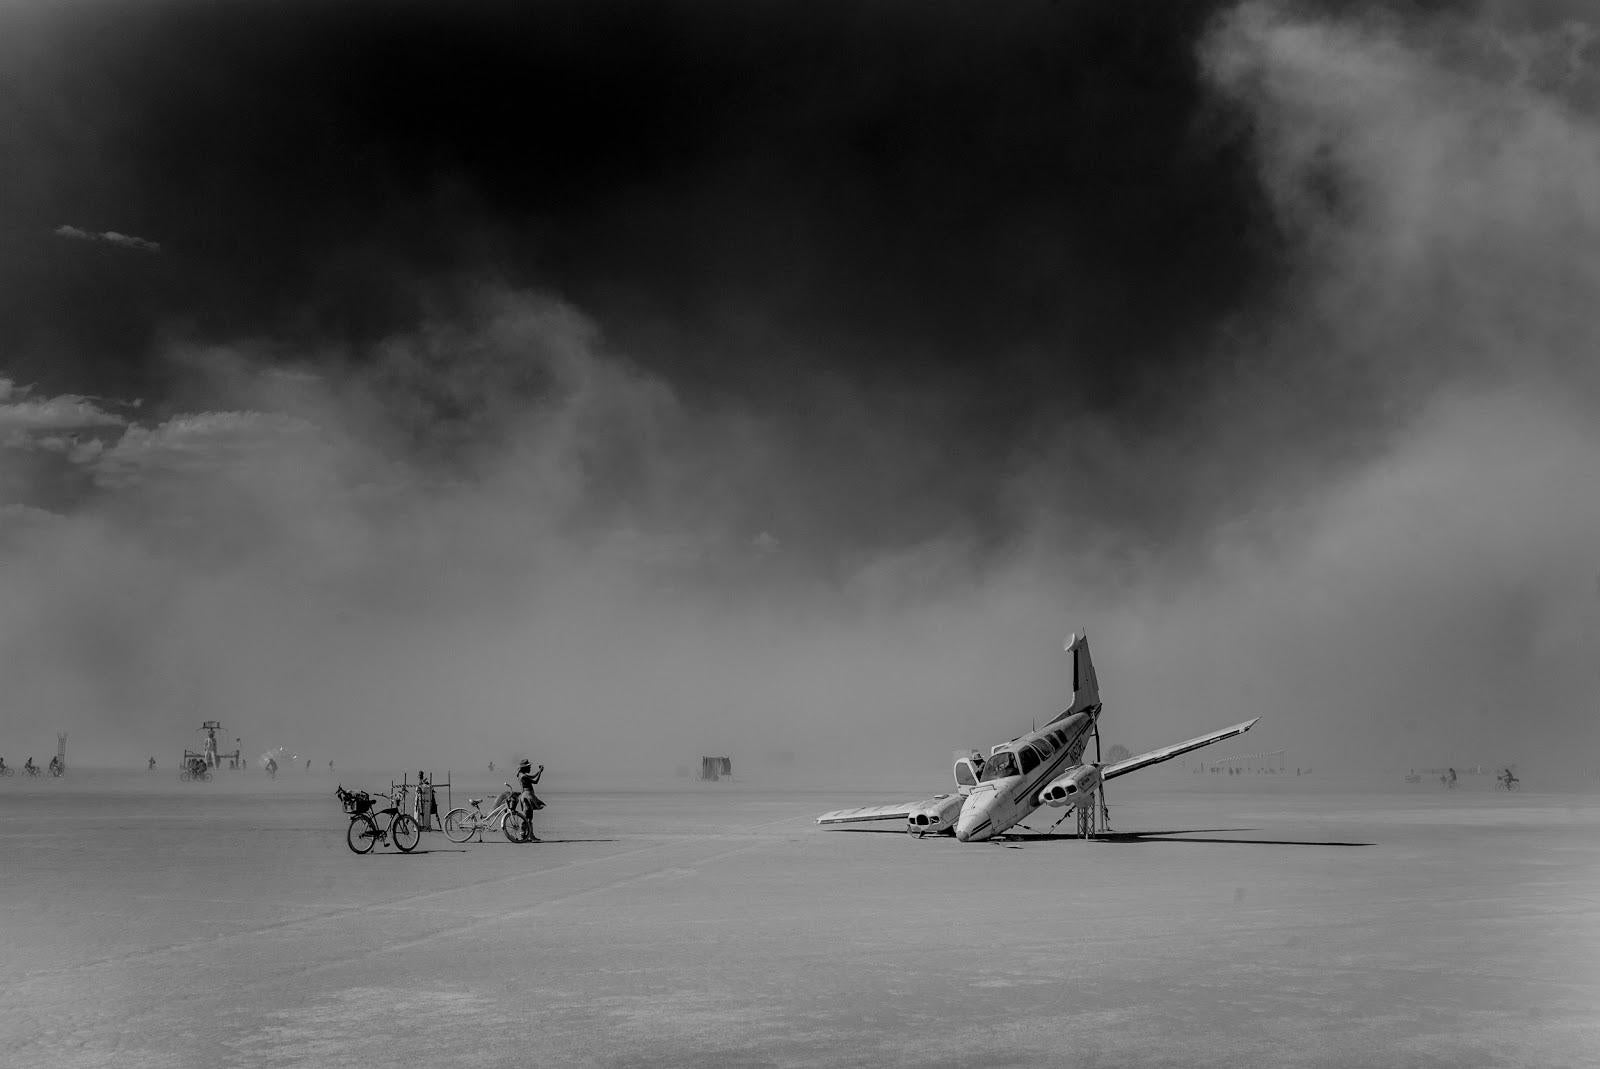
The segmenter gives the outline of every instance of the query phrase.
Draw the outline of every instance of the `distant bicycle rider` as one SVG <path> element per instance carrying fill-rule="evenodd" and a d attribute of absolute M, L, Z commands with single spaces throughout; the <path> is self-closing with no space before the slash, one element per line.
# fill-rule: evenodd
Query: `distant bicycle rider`
<path fill-rule="evenodd" d="M 39 771 L 38 767 L 34 762 L 31 754 L 26 760 L 23 767 L 25 772 L 30 775 L 37 775 Z"/>
<path fill-rule="evenodd" d="M 538 783 L 544 770 L 542 763 L 536 771 L 532 770 L 531 761 L 525 758 L 520 761 L 518 769 L 518 778 L 521 789 L 521 807 L 528 831 L 528 841 L 533 842 L 541 841 L 532 831 L 532 816 L 534 811 L 544 807 L 544 803 L 538 799 L 533 790 L 534 785 Z"/>

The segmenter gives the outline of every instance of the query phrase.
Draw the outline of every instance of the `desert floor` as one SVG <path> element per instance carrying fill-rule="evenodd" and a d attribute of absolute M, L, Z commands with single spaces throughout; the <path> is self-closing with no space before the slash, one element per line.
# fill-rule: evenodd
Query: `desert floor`
<path fill-rule="evenodd" d="M 568 789 L 546 777 L 540 844 L 453 844 L 432 833 L 415 854 L 349 852 L 331 776 L 222 773 L 214 784 L 179 783 L 171 770 L 138 776 L 73 768 L 62 780 L 0 780 L 0 1063 L 17 1066 L 976 1066 L 1600 1066 L 1600 796 L 1395 784 L 1353 789 L 1314 778 L 1125 780 L 1112 791 L 1114 837 L 1100 842 L 1038 837 L 999 845 L 912 839 L 895 830 L 820 830 L 811 818 L 830 808 L 903 799 L 900 791 L 765 789 L 753 783 L 667 783 L 653 790 Z M 345 780 L 380 787 L 387 776 Z"/>

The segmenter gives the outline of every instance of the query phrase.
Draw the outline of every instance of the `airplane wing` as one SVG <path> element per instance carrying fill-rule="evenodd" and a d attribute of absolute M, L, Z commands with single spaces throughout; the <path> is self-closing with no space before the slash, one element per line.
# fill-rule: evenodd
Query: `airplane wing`
<path fill-rule="evenodd" d="M 889 820 L 906 820 L 911 812 L 919 803 L 902 803 L 904 804 L 872 806 L 831 811 L 816 818 L 817 824 L 829 824 Z"/>
<path fill-rule="evenodd" d="M 929 820 L 919 820 L 920 824 L 936 825 L 940 828 L 951 826 L 964 798 L 958 794 L 942 794 L 931 798 L 908 803 L 862 807 L 832 811 L 815 818 L 818 825 L 891 820 L 907 821 L 919 814 L 926 816 Z"/>
<path fill-rule="evenodd" d="M 1104 767 L 1101 773 L 1102 780 L 1107 781 L 1152 765 L 1158 764 L 1213 743 L 1245 733 L 1259 721 L 1260 717 L 1166 747 L 1144 753 Z"/>

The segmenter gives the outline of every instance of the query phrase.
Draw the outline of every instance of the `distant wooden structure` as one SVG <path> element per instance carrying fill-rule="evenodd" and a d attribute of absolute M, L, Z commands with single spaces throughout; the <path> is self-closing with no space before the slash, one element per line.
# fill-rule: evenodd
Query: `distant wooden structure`
<path fill-rule="evenodd" d="M 715 782 L 722 778 L 732 778 L 731 758 L 724 756 L 703 756 L 699 780 Z"/>
<path fill-rule="evenodd" d="M 218 752 L 217 732 L 223 730 L 220 721 L 206 719 L 197 731 L 206 733 L 202 751 L 185 750 L 179 766 L 184 769 L 196 769 L 200 771 L 207 771 L 221 769 L 225 760 L 231 770 L 244 770 L 247 766 L 240 748 L 230 753 Z"/>

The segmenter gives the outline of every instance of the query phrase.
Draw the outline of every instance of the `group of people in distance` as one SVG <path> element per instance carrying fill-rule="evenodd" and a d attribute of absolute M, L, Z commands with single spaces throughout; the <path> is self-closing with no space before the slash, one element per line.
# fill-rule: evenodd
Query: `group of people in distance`
<path fill-rule="evenodd" d="M 59 754 L 50 759 L 47 768 L 53 776 L 61 776 L 65 770 L 65 762 Z M 38 776 L 43 770 L 30 755 L 22 767 L 22 771 L 29 776 Z M 6 764 L 4 758 L 0 755 L 0 775 L 12 775 L 16 770 Z"/>

